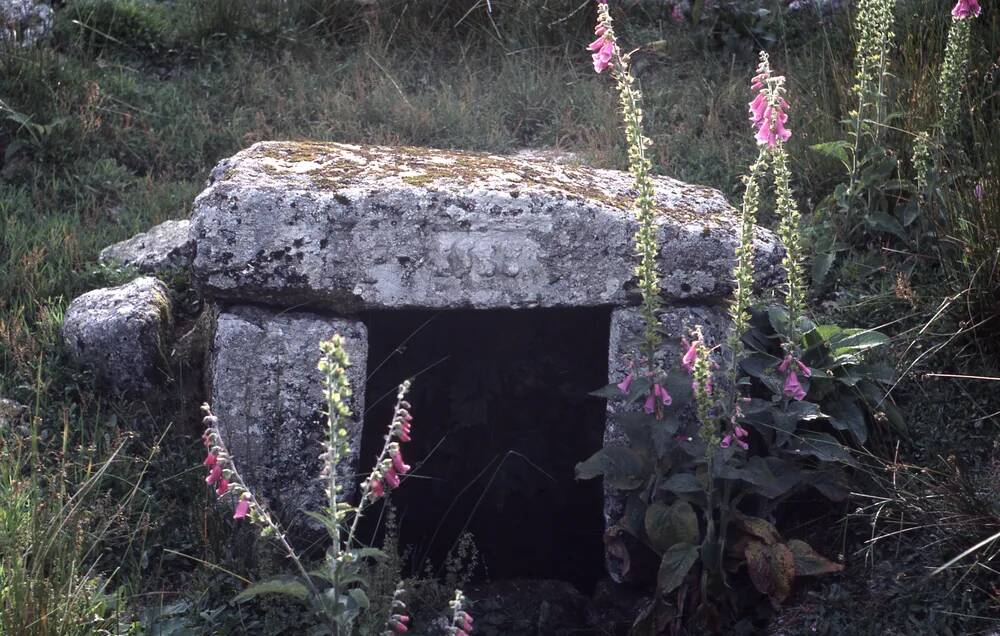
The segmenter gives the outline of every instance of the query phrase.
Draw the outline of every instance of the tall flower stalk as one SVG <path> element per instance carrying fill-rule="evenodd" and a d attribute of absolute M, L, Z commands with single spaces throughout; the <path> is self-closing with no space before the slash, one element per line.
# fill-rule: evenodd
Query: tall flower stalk
<path fill-rule="evenodd" d="M 660 306 L 660 280 L 656 262 L 658 249 L 654 188 L 650 175 L 651 163 L 647 155 L 651 142 L 643 133 L 642 94 L 629 68 L 629 54 L 623 54 L 617 42 L 607 2 L 598 3 L 598 19 L 595 31 L 597 38 L 588 48 L 592 51 L 595 71 L 599 73 L 610 68 L 618 88 L 620 105 L 625 123 L 629 170 L 633 178 L 637 194 L 634 204 L 639 224 L 635 238 L 637 255 L 640 259 L 636 269 L 642 301 L 641 314 L 644 321 L 643 350 L 651 374 L 655 372 L 654 356 L 662 340 L 657 328 Z"/>
<path fill-rule="evenodd" d="M 884 118 L 885 85 L 889 75 L 888 57 L 894 44 L 894 13 L 896 0 L 861 0 L 857 5 L 855 21 L 856 45 L 855 64 L 855 82 L 852 89 L 857 100 L 853 118 L 854 137 L 853 166 L 850 177 L 849 190 L 853 194 L 859 174 L 863 152 L 862 139 L 869 134 L 874 143 L 878 143 Z"/>
<path fill-rule="evenodd" d="M 939 82 L 940 126 L 941 132 L 947 135 L 957 128 L 961 94 L 968 63 L 971 20 L 979 16 L 981 9 L 977 0 L 959 0 L 952 10 L 952 21 L 949 29 L 943 64 Z"/>

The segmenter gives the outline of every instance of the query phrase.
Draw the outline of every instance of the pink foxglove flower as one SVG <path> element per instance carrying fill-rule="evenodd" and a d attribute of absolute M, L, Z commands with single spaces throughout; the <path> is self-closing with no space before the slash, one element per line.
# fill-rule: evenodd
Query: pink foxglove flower
<path fill-rule="evenodd" d="M 466 632 L 471 632 L 473 628 L 473 618 L 468 612 L 462 611 L 459 614 L 459 621 L 460 631 L 463 630 Z"/>
<path fill-rule="evenodd" d="M 787 111 L 789 107 L 788 103 L 782 96 L 784 80 L 784 76 L 772 76 L 770 67 L 766 55 L 762 54 L 762 59 L 751 82 L 751 90 L 757 93 L 754 99 L 749 104 L 749 114 L 751 123 L 757 130 L 755 138 L 760 145 L 776 146 L 778 142 L 785 142 L 790 138 L 791 132 L 785 128 L 788 118 Z"/>
<path fill-rule="evenodd" d="M 593 51 L 592 57 L 595 72 L 600 73 L 611 65 L 611 60 L 613 55 L 614 45 L 613 41 L 603 35 L 588 46 L 589 50 Z"/>
<path fill-rule="evenodd" d="M 786 355 L 782 361 L 778 366 L 778 370 L 782 373 L 787 373 L 791 364 L 792 364 L 793 359 L 791 355 Z"/>
<path fill-rule="evenodd" d="M 210 472 L 206 479 L 206 483 L 211 486 L 216 484 L 223 477 L 222 472 L 222 467 L 217 461 L 212 467 Z"/>
<path fill-rule="evenodd" d="M 803 400 L 806 396 L 806 392 L 800 383 L 796 373 L 793 369 L 786 378 L 783 389 L 785 395 L 797 401 Z"/>
<path fill-rule="evenodd" d="M 386 469 L 383 476 L 386 484 L 391 488 L 398 488 L 400 484 L 399 476 L 396 472 L 394 467 L 391 466 L 387 469 Z"/>
<path fill-rule="evenodd" d="M 248 499 L 242 498 L 238 502 L 235 509 L 233 517 L 235 519 L 240 519 L 245 518 L 249 510 L 250 504 Z"/>
<path fill-rule="evenodd" d="M 375 499 L 381 498 L 385 493 L 385 489 L 382 481 L 378 479 L 375 479 L 369 482 L 369 489 L 371 496 Z"/>
<path fill-rule="evenodd" d="M 216 486 L 216 494 L 221 497 L 226 494 L 229 490 L 229 482 L 225 477 L 221 477 L 218 482 Z"/>
<path fill-rule="evenodd" d="M 981 10 L 978 0 L 959 0 L 953 8 L 951 14 L 956 19 L 963 19 L 971 17 L 979 17 Z"/>
<path fill-rule="evenodd" d="M 982 201 L 984 197 L 985 192 L 984 191 L 984 187 L 982 183 L 978 183 L 974 189 L 974 196 L 978 201 Z"/>
<path fill-rule="evenodd" d="M 403 615 L 393 615 L 392 620 L 393 630 L 397 633 L 405 633 L 409 631 L 409 627 L 406 625 L 409 621 L 409 616 Z"/>
<path fill-rule="evenodd" d="M 654 394 L 660 399 L 661 403 L 665 406 L 669 406 L 672 402 L 672 398 L 664 387 L 658 383 L 654 385 Z"/>
<path fill-rule="evenodd" d="M 685 339 L 681 342 L 686 348 L 686 350 L 682 357 L 681 364 L 689 373 L 693 373 L 694 369 L 694 365 L 697 358 L 697 342 L 689 342 Z"/>
<path fill-rule="evenodd" d="M 210 452 L 207 456 L 203 463 L 203 465 L 207 467 L 211 467 L 215 465 L 218 459 L 218 458 L 215 454 Z"/>
<path fill-rule="evenodd" d="M 804 377 L 808 378 L 812 376 L 812 370 L 801 361 L 796 359 L 796 364 L 800 372 Z"/>
<path fill-rule="evenodd" d="M 624 394 L 628 394 L 629 390 L 634 379 L 633 374 L 629 372 L 621 382 L 617 384 L 618 389 Z"/>
<path fill-rule="evenodd" d="M 730 434 L 726 434 L 722 439 L 720 443 L 720 448 L 728 448 L 731 444 L 734 437 Z"/>
<path fill-rule="evenodd" d="M 401 450 L 399 450 L 392 456 L 392 464 L 396 473 L 403 475 L 410 471 L 411 467 L 404 462 Z"/>

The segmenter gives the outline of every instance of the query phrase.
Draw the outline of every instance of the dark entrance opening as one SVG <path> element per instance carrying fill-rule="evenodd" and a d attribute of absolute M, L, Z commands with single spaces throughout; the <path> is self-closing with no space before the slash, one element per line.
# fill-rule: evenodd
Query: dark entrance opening
<path fill-rule="evenodd" d="M 428 563 L 439 567 L 464 531 L 471 532 L 490 580 L 520 577 L 566 580 L 588 594 L 603 575 L 602 485 L 597 480 L 576 482 L 573 466 L 601 447 L 605 420 L 605 402 L 586 393 L 606 383 L 610 308 L 562 309 L 428 312 L 424 311 L 374 312 L 364 317 L 369 330 L 369 379 L 366 389 L 365 431 L 362 442 L 362 469 L 368 474 L 391 415 L 397 385 L 405 378 L 414 378 L 409 398 L 414 418 L 412 441 L 404 446 L 404 455 L 415 471 L 392 496 L 398 519 L 400 547 L 410 547 L 410 567 L 421 574 Z"/>

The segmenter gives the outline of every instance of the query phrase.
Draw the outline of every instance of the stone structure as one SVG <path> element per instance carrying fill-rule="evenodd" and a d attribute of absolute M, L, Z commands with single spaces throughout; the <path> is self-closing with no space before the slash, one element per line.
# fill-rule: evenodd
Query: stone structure
<path fill-rule="evenodd" d="M 166 286 L 156 278 L 142 277 L 121 286 L 91 291 L 74 300 L 67 310 L 62 330 L 64 340 L 71 357 L 80 365 L 93 371 L 98 378 L 116 392 L 145 393 L 156 384 L 166 356 L 166 346 L 172 327 L 171 301 Z"/>
<path fill-rule="evenodd" d="M 172 269 L 181 269 L 189 267 L 194 255 L 194 242 L 189 236 L 190 221 L 186 220 L 169 220 L 131 238 L 103 249 L 100 254 L 100 262 L 107 264 L 118 264 L 133 267 L 142 273 L 154 273 Z"/>
<path fill-rule="evenodd" d="M 48 36 L 53 26 L 53 12 L 49 3 L 35 0 L 0 0 L 0 44 L 11 44 L 22 47 L 33 45 Z"/>
<path fill-rule="evenodd" d="M 195 203 L 188 236 L 195 246 L 191 271 L 207 301 L 219 311 L 207 372 L 209 398 L 236 459 L 274 506 L 294 512 L 320 493 L 310 489 L 324 432 L 317 363 L 319 342 L 337 330 L 346 336 L 353 360 L 354 410 L 361 417 L 368 337 L 361 314 L 406 309 L 522 309 L 564 307 L 605 307 L 612 312 L 609 351 L 609 377 L 616 382 L 624 375 L 623 358 L 641 325 L 636 312 L 634 237 L 637 225 L 632 205 L 635 194 L 629 174 L 524 158 L 411 148 L 362 147 L 331 143 L 261 142 L 219 164 Z M 724 333 L 726 320 L 723 303 L 730 293 L 738 220 L 720 192 L 655 176 L 660 270 L 663 276 L 665 360 L 679 359 L 679 339 L 688 327 L 701 323 L 710 337 Z M 758 284 L 765 286 L 779 282 L 782 251 L 773 233 L 756 231 Z M 604 506 L 608 525 L 622 515 L 615 493 L 608 491 Z M 612 422 L 605 430 L 605 444 L 615 444 L 622 438 Z M 354 454 L 341 467 L 345 475 L 356 470 Z"/>
<path fill-rule="evenodd" d="M 366 371 L 367 333 L 364 325 L 354 320 L 329 317 L 309 312 L 268 310 L 263 308 L 237 305 L 228 308 L 218 316 L 207 376 L 213 412 L 219 419 L 219 428 L 231 452 L 238 460 L 241 473 L 293 528 L 303 519 L 298 510 L 320 510 L 326 502 L 321 481 L 316 478 L 321 468 L 319 457 L 327 432 L 321 376 L 316 367 L 320 357 L 319 343 L 337 332 L 344 336 L 353 365 L 347 373 L 354 391 L 349 404 L 357 419 L 345 424 L 351 439 L 349 455 L 339 467 L 346 494 L 351 495 L 360 445 Z"/>

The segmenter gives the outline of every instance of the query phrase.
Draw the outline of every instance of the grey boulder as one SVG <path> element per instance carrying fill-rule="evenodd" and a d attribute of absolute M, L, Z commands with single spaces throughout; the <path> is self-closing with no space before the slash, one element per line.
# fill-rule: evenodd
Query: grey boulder
<path fill-rule="evenodd" d="M 194 256 L 194 242 L 189 236 L 190 221 L 186 220 L 169 220 L 133 237 L 103 249 L 100 254 L 100 262 L 107 264 L 119 264 L 134 267 L 141 273 L 153 273 L 175 268 L 188 268 Z"/>
<path fill-rule="evenodd" d="M 0 0 L 0 43 L 23 47 L 32 45 L 48 36 L 52 28 L 53 22 L 53 10 L 47 3 L 34 0 Z"/>
<path fill-rule="evenodd" d="M 166 359 L 167 345 L 173 327 L 171 302 L 166 285 L 153 277 L 142 277 L 117 287 L 94 290 L 75 299 L 67 310 L 62 330 L 63 339 L 71 358 L 79 365 L 92 371 L 99 379 L 117 392 L 143 393 L 150 390 L 161 378 Z"/>
<path fill-rule="evenodd" d="M 629 173 L 466 152 L 411 148 L 364 147 L 330 143 L 261 142 L 221 163 L 214 171 L 209 187 L 196 198 L 190 234 L 197 243 L 193 271 L 207 296 L 237 302 L 249 300 L 281 306 L 305 304 L 344 312 L 421 307 L 434 309 L 627 305 L 634 295 L 634 191 Z M 662 293 L 669 299 L 719 298 L 729 294 L 739 218 L 720 192 L 663 177 L 654 177 Z M 764 285 L 779 279 L 781 250 L 774 234 L 760 228 L 756 235 L 759 282 Z"/>
<path fill-rule="evenodd" d="M 343 425 L 349 433 L 349 453 L 337 468 L 345 497 L 351 495 L 360 448 L 368 335 L 363 323 L 298 311 L 277 312 L 250 306 L 234 306 L 220 312 L 210 355 L 208 374 L 210 402 L 222 436 L 242 476 L 278 517 L 301 536 L 319 528 L 302 511 L 320 511 L 327 503 L 320 479 L 322 444 L 328 437 L 321 375 L 316 366 L 321 356 L 319 343 L 338 333 L 344 336 L 352 365 L 347 372 L 353 392 L 349 404 L 355 416 Z"/>

